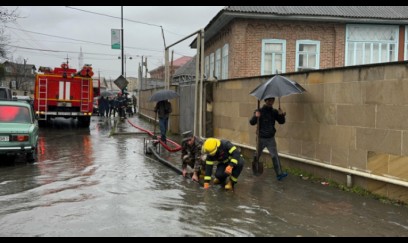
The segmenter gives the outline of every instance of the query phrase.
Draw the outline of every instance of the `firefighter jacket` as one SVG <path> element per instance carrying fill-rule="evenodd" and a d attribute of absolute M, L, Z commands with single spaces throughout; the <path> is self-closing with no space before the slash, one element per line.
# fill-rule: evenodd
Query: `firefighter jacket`
<path fill-rule="evenodd" d="M 227 163 L 227 165 L 230 165 L 234 167 L 237 166 L 238 162 L 241 158 L 241 154 L 239 149 L 229 141 L 228 140 L 224 140 L 222 139 L 219 147 L 218 147 L 216 152 L 213 156 L 207 155 L 206 161 L 205 174 L 204 180 L 210 182 L 214 164 L 217 163 Z"/>
<path fill-rule="evenodd" d="M 275 125 L 275 121 L 276 121 L 280 124 L 284 124 L 285 122 L 285 116 L 283 115 L 279 115 L 278 110 L 273 108 L 266 105 L 265 105 L 260 109 L 259 126 L 259 136 L 262 138 L 270 138 L 274 137 L 276 132 Z M 254 114 L 250 120 L 250 124 L 253 125 L 257 124 L 257 118 L 255 115 L 255 111 Z"/>
<path fill-rule="evenodd" d="M 194 143 L 190 146 L 187 141 L 183 141 L 182 144 L 181 159 L 182 157 L 182 167 L 183 169 L 187 167 L 187 165 L 188 165 L 193 168 L 195 169 L 193 170 L 197 172 L 202 168 L 203 170 L 205 165 L 203 162 L 201 156 L 202 158 L 202 149 L 203 141 L 200 137 L 194 136 Z"/>

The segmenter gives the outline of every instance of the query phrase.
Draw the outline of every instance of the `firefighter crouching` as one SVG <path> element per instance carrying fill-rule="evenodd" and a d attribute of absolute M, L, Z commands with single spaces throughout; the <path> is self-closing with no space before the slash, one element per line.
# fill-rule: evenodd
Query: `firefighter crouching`
<path fill-rule="evenodd" d="M 224 188 L 227 190 L 233 190 L 234 186 L 237 182 L 237 180 L 243 168 L 245 162 L 238 148 L 231 143 L 230 141 L 226 140 L 222 140 L 214 138 L 207 138 L 202 147 L 203 153 L 207 154 L 205 170 L 204 185 L 204 189 L 208 189 L 210 184 L 213 168 L 214 165 L 217 161 L 217 166 L 215 174 L 215 178 L 212 184 L 225 184 Z"/>
<path fill-rule="evenodd" d="M 182 173 L 185 178 L 187 174 L 187 165 L 194 169 L 191 180 L 199 182 L 199 178 L 204 178 L 205 170 L 205 163 L 202 157 L 202 150 L 203 140 L 198 137 L 193 135 L 192 131 L 187 131 L 182 134 L 182 150 L 181 154 L 182 164 Z"/>

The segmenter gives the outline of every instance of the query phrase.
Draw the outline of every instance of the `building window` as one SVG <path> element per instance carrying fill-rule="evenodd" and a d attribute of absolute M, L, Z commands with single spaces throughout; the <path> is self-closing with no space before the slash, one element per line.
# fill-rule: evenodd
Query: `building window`
<path fill-rule="evenodd" d="M 225 44 L 222 49 L 222 73 L 221 78 L 224 79 L 228 79 L 228 59 L 229 45 L 227 44 Z"/>
<path fill-rule="evenodd" d="M 214 53 L 211 53 L 210 56 L 210 67 L 209 72 L 210 70 L 209 78 L 214 77 Z"/>
<path fill-rule="evenodd" d="M 214 55 L 216 55 L 215 66 L 215 77 L 218 79 L 220 79 L 221 75 L 220 77 L 221 71 L 221 50 L 220 48 L 216 50 L 216 54 Z"/>
<path fill-rule="evenodd" d="M 205 72 L 204 74 L 207 79 L 209 76 L 209 56 L 206 56 L 205 59 L 205 66 L 204 70 L 205 68 Z"/>
<path fill-rule="evenodd" d="M 398 49 L 398 39 L 399 31 L 398 26 L 392 25 L 353 25 L 351 24 L 346 26 L 346 66 L 367 64 L 397 61 Z"/>
<path fill-rule="evenodd" d="M 405 47 L 404 60 L 408 60 L 408 25 L 406 26 L 405 27 Z"/>
<path fill-rule="evenodd" d="M 295 69 L 298 71 L 310 70 L 319 69 L 319 61 L 320 45 L 320 41 L 306 40 L 299 40 L 297 41 L 296 42 L 296 65 Z"/>
<path fill-rule="evenodd" d="M 262 41 L 262 58 L 261 75 L 268 75 L 286 72 L 286 40 L 272 39 L 266 39 Z"/>
<path fill-rule="evenodd" d="M 12 68 L 10 66 L 6 66 L 8 67 L 5 67 L 5 70 L 7 73 L 11 73 L 12 72 Z"/>

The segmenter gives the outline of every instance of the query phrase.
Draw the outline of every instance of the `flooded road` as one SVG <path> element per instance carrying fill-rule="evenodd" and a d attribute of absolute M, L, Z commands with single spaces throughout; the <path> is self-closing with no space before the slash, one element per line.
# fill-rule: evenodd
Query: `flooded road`
<path fill-rule="evenodd" d="M 40 130 L 39 161 L 31 165 L 17 159 L 13 165 L 0 165 L 0 236 L 205 236 L 408 236 L 408 208 L 389 204 L 312 182 L 290 175 L 282 182 L 277 182 L 272 169 L 267 169 L 261 177 L 253 177 L 248 161 L 233 192 L 227 192 L 216 185 L 205 191 L 200 185 L 182 177 L 150 156 L 144 154 L 144 135 L 110 135 L 115 120 L 93 116 L 90 129 L 77 128 L 75 123 L 64 120 L 54 122 L 54 126 Z M 131 121 L 143 128 L 153 131 L 153 124 L 132 116 Z M 118 131 L 141 132 L 122 121 L 118 126 Z M 162 150 L 162 156 L 176 163 L 180 156 L 179 152 L 172 154 Z"/>

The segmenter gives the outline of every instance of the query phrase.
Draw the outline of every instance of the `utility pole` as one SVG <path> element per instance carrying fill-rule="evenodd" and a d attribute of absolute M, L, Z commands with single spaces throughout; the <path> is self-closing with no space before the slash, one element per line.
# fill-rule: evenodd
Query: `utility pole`
<path fill-rule="evenodd" d="M 24 67 L 23 72 L 24 72 L 23 85 L 23 90 L 26 91 L 27 91 L 26 85 L 27 87 L 26 78 L 26 65 L 27 59 L 24 59 L 24 64 L 23 69 Z"/>
<path fill-rule="evenodd" d="M 122 58 L 121 63 L 121 73 L 123 77 L 124 74 L 124 37 L 123 20 L 123 6 L 121 6 L 121 60 Z"/>

